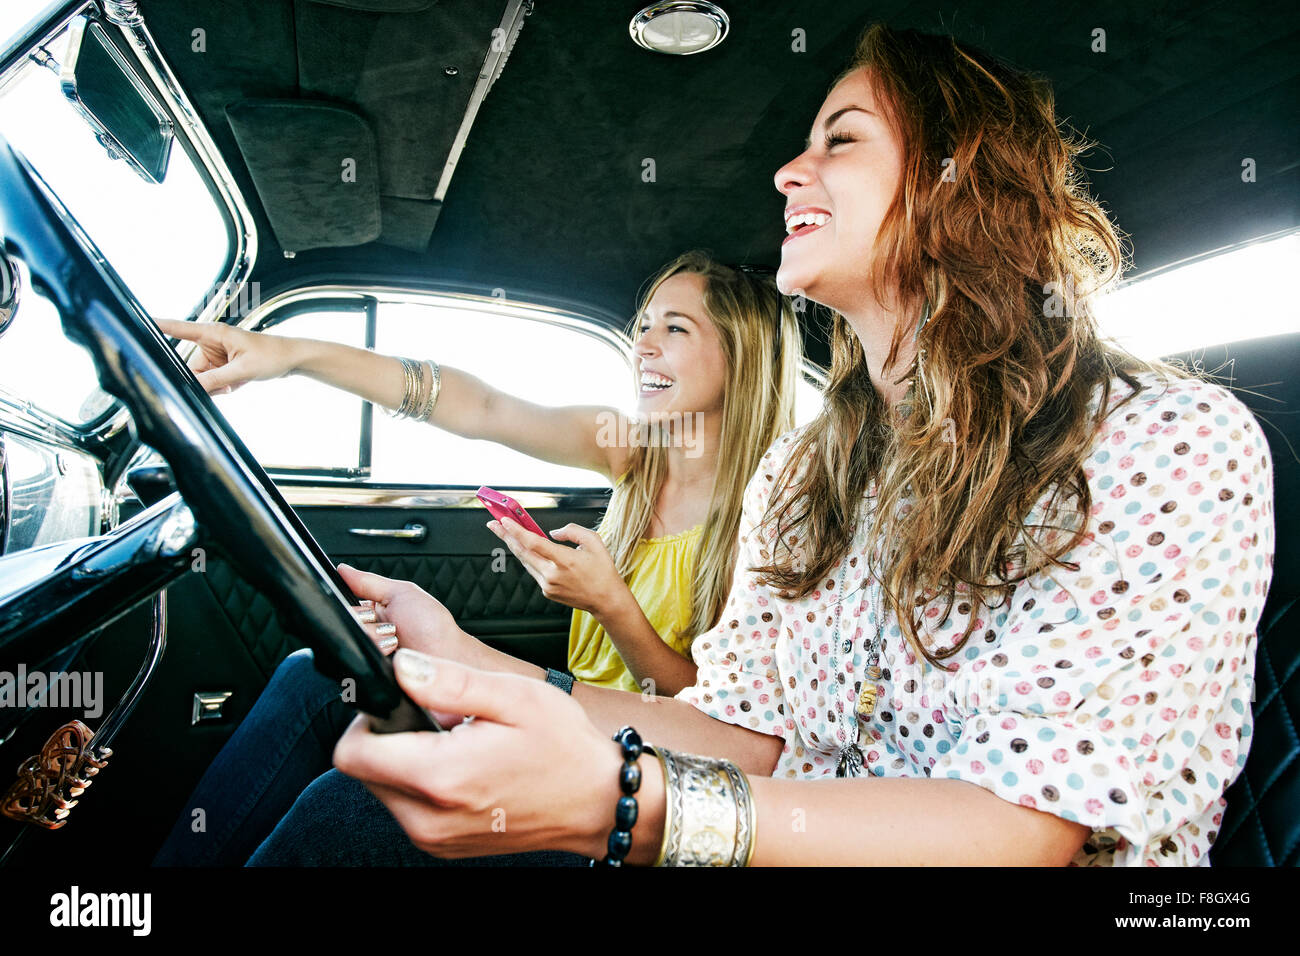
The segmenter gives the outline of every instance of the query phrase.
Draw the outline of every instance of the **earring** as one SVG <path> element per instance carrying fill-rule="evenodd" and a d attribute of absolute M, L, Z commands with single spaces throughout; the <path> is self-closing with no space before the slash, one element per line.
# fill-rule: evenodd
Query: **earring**
<path fill-rule="evenodd" d="M 914 335 L 914 342 L 919 339 L 919 335 L 922 329 L 931 316 L 931 305 L 928 299 L 924 303 L 921 317 Z"/>

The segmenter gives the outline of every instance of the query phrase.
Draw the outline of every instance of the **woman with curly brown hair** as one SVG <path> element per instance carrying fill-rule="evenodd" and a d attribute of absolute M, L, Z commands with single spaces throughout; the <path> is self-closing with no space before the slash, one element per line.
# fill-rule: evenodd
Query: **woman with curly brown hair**
<path fill-rule="evenodd" d="M 309 851 L 289 852 L 273 833 L 258 862 L 330 862 L 348 858 L 349 848 L 328 843 L 340 813 L 390 828 L 396 859 L 418 862 L 418 849 L 447 859 L 550 848 L 614 862 L 700 864 L 1204 864 L 1249 745 L 1255 631 L 1271 576 L 1273 503 L 1270 453 L 1253 415 L 1228 392 L 1163 364 L 1141 362 L 1098 338 L 1090 300 L 1120 277 L 1123 256 L 1114 230 L 1077 175 L 1082 142 L 1061 135 L 1047 85 L 951 39 L 874 26 L 820 108 L 806 150 L 775 174 L 787 210 L 779 284 L 833 310 L 831 379 L 822 416 L 772 444 L 746 490 L 736 574 L 722 619 L 693 643 L 697 682 L 666 703 L 584 686 L 568 699 L 528 666 L 485 650 L 411 586 L 376 579 L 366 594 L 423 649 L 397 652 L 398 678 L 416 701 L 438 713 L 474 715 L 447 734 L 375 735 L 358 720 L 334 752 L 338 769 L 307 791 L 289 818 L 321 834 Z"/>

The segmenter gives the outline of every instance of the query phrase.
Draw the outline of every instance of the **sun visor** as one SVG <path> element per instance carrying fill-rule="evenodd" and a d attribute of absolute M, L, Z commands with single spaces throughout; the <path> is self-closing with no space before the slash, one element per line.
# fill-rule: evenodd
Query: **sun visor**
<path fill-rule="evenodd" d="M 358 245 L 376 240 L 381 232 L 378 167 L 374 133 L 366 120 L 355 111 L 335 104 L 300 100 L 247 99 L 227 106 L 226 112 L 239 147 L 281 248 L 287 251 Z"/>

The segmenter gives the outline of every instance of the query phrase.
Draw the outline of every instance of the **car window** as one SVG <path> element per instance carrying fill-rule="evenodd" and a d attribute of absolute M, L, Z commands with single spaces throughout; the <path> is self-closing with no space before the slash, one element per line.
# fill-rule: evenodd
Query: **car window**
<path fill-rule="evenodd" d="M 608 481 L 597 472 L 550 464 L 489 441 L 467 439 L 411 420 L 396 420 L 383 409 L 373 409 L 370 444 L 362 444 L 364 401 L 300 375 L 255 384 L 216 398 L 217 405 L 262 464 L 270 470 L 363 473 L 376 482 L 434 485 L 481 485 L 604 488 Z M 377 304 L 374 348 L 383 354 L 425 358 L 466 371 L 511 394 L 545 405 L 593 404 L 628 409 L 633 398 L 631 371 L 626 357 L 612 341 L 567 324 L 530 317 L 531 310 L 512 306 L 499 311 L 479 303 L 457 305 L 450 299 L 439 303 L 381 302 Z M 293 317 L 273 324 L 268 334 L 307 337 L 365 348 L 365 311 L 308 311 L 299 307 Z"/>
<path fill-rule="evenodd" d="M 356 471 L 361 467 L 362 400 L 302 376 L 291 376 L 281 379 L 255 383 L 214 399 L 217 405 L 256 458 L 267 468 Z M 274 325 L 266 334 L 313 338 L 358 347 L 365 347 L 365 310 L 342 311 L 329 309 L 298 314 Z"/>
<path fill-rule="evenodd" d="M 196 312 L 210 296 L 230 257 L 230 235 L 225 216 L 179 138 L 173 143 L 167 175 L 161 184 L 148 183 L 122 160 L 111 158 L 87 123 L 63 95 L 56 70 L 30 60 L 15 70 L 0 92 L 0 134 L 21 153 L 55 193 L 146 310 L 156 317 L 186 318 Z M 67 56 L 69 31 L 64 29 L 42 48 L 56 64 Z"/>
<path fill-rule="evenodd" d="M 53 304 L 33 287 L 25 266 L 18 261 L 21 291 L 18 309 L 0 344 L 0 398 L 19 407 L 30 406 L 76 427 L 91 422 L 113 406 L 115 400 L 100 389 L 91 358 L 85 350 L 65 337 L 59 315 Z"/>
<path fill-rule="evenodd" d="M 0 49 L 15 41 L 27 26 L 41 16 L 50 5 L 49 0 L 5 0 L 0 6 Z"/>
<path fill-rule="evenodd" d="M 382 353 L 428 359 L 466 371 L 498 389 L 537 404 L 549 406 L 599 405 L 629 410 L 633 399 L 631 370 L 625 356 L 608 341 L 576 328 L 486 310 L 408 303 L 384 303 L 379 308 L 376 347 Z M 372 475 L 378 481 L 473 485 L 603 487 L 609 483 L 600 473 L 543 462 L 495 443 L 468 439 L 410 421 L 399 421 L 386 414 L 375 414 Z"/>
<path fill-rule="evenodd" d="M 1287 333 L 1300 329 L 1300 306 L 1292 295 L 1283 294 L 1279 279 L 1290 275 L 1300 260 L 1300 232 L 1253 244 L 1140 278 L 1097 300 L 1097 315 L 1102 332 L 1142 358 L 1156 358 L 1219 344 Z"/>

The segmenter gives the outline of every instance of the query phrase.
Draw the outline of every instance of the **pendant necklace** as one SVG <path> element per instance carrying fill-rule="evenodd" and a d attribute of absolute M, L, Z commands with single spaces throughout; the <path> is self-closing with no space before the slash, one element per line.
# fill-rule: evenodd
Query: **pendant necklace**
<path fill-rule="evenodd" d="M 842 747 L 836 773 L 838 777 L 857 776 L 863 766 L 863 754 L 858 744 L 861 734 L 861 723 L 870 720 L 874 714 L 878 692 L 876 684 L 882 673 L 879 664 L 883 631 L 882 602 L 873 599 L 875 624 L 874 634 L 866 646 L 867 664 L 854 707 L 856 739 Z M 845 599 L 844 586 L 849 560 L 847 554 L 840 575 L 832 644 L 832 668 L 838 671 L 834 657 L 840 649 L 841 613 Z M 853 639 L 845 639 L 842 651 L 846 657 L 852 652 Z M 873 575 L 869 576 L 868 586 Z"/>

